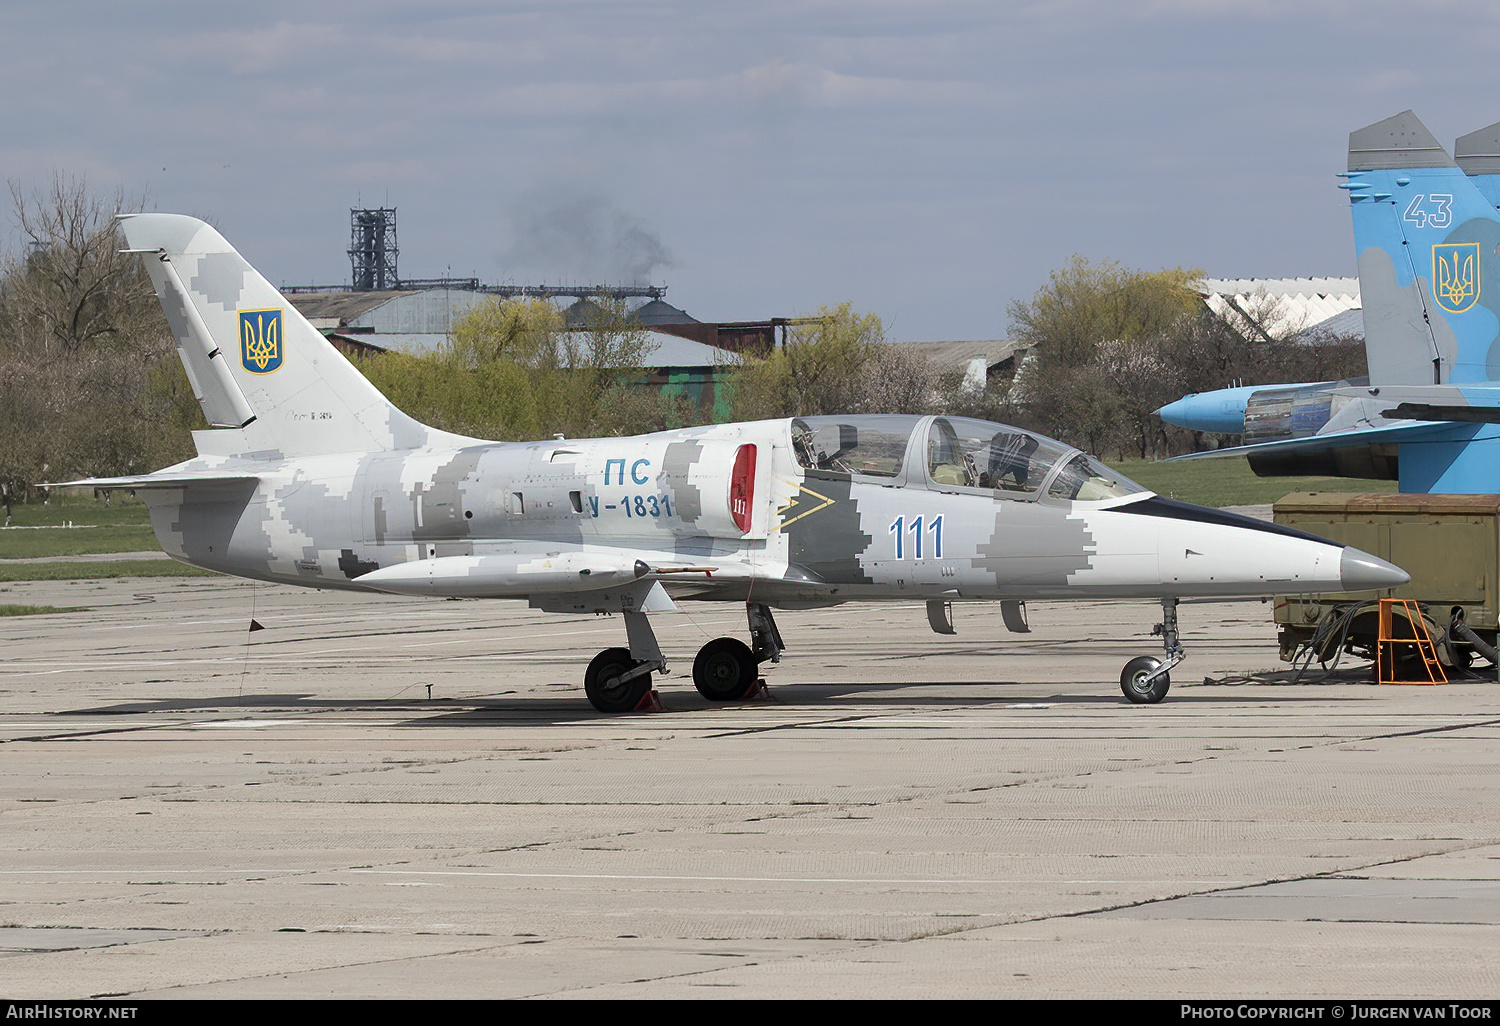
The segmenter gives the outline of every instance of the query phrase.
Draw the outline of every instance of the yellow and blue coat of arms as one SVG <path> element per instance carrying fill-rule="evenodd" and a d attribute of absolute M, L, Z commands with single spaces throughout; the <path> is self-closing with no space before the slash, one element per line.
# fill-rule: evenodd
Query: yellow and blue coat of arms
<path fill-rule="evenodd" d="M 282 365 L 284 354 L 282 343 L 282 319 L 283 309 L 272 309 L 239 311 L 239 329 L 242 365 L 249 373 L 264 374 L 275 371 Z"/>
<path fill-rule="evenodd" d="M 1480 259 L 1480 244 L 1475 242 L 1437 244 L 1432 247 L 1434 299 L 1442 309 L 1451 313 L 1461 313 L 1473 306 L 1479 297 L 1480 287 L 1479 265 Z"/>

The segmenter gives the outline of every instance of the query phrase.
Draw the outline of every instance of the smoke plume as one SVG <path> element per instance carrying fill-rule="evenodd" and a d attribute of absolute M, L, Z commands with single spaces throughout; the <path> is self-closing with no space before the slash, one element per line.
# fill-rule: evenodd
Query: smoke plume
<path fill-rule="evenodd" d="M 674 260 L 659 237 L 640 219 L 624 212 L 599 195 L 588 195 L 563 198 L 534 199 L 511 213 L 513 243 L 501 258 L 509 273 L 532 280 L 552 279 L 629 284 L 649 284 L 654 269 L 674 267 Z"/>

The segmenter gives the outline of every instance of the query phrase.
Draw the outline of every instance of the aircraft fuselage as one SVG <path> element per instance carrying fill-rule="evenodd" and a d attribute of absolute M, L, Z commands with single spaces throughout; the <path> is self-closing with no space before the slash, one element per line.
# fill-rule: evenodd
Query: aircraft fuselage
<path fill-rule="evenodd" d="M 243 576 L 311 587 L 479 597 L 524 597 L 591 592 L 612 576 L 629 583 L 647 566 L 672 595 L 795 606 L 862 600 L 1192 596 L 1345 590 L 1344 548 L 1281 528 L 1161 499 L 1118 477 L 1092 477 L 1095 499 L 1070 498 L 1091 486 L 1087 473 L 1060 483 L 1060 475 L 1082 455 L 1052 442 L 1000 482 L 978 466 L 998 463 L 994 438 L 1023 436 L 1016 428 L 955 418 L 867 417 L 774 421 L 681 430 L 628 438 L 511 443 L 281 460 L 192 461 L 208 470 L 242 472 L 247 480 L 145 492 L 158 536 L 170 555 L 199 566 Z M 831 440 L 817 454 L 806 451 L 818 431 Z M 841 432 L 851 448 L 830 453 Z"/>

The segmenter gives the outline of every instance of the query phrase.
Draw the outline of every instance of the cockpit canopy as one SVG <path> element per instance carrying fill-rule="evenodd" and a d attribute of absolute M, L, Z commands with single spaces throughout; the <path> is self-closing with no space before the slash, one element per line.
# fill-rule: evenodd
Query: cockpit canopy
<path fill-rule="evenodd" d="M 1015 500 L 1100 501 L 1147 491 L 1081 451 L 1044 436 L 1011 426 L 964 417 L 925 417 L 892 415 L 797 417 L 792 423 L 793 446 L 801 466 L 814 476 L 825 474 L 868 478 L 877 483 L 915 485 L 946 492 L 982 493 Z"/>

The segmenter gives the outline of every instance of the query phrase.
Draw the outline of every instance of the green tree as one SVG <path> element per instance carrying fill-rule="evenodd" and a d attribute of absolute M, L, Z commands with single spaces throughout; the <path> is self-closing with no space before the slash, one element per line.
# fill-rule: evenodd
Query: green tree
<path fill-rule="evenodd" d="M 1012 418 L 1092 451 L 1132 452 L 1143 457 L 1205 446 L 1206 438 L 1165 425 L 1153 411 L 1185 394 L 1243 384 L 1336 379 L 1363 373 L 1363 349 L 1356 341 L 1339 338 L 1309 339 L 1274 297 L 1210 307 L 1197 287 L 1201 272 L 1178 268 L 1152 273 L 1126 269 L 1113 262 L 1094 264 L 1076 256 L 1030 299 L 1010 306 L 1013 336 L 1033 347 L 1034 359 L 1011 386 L 1007 402 Z"/>
<path fill-rule="evenodd" d="M 1013 337 L 1029 344 L 1035 359 L 1027 375 L 1012 388 L 1009 403 L 1018 419 L 1062 440 L 1093 451 L 1133 449 L 1144 456 L 1160 434 L 1152 412 L 1166 400 L 1160 396 L 1174 387 L 1175 369 L 1165 358 L 1165 342 L 1202 310 L 1201 298 L 1191 285 L 1201 273 L 1178 268 L 1152 273 L 1127 269 L 1114 262 L 1092 263 L 1076 255 L 1067 266 L 1053 272 L 1048 283 L 1028 300 L 1013 302 L 1009 308 Z"/>
<path fill-rule="evenodd" d="M 570 328 L 555 306 L 542 300 L 491 300 L 478 306 L 456 324 L 449 340 L 429 355 L 388 354 L 364 360 L 361 369 L 396 405 L 423 422 L 451 431 L 497 440 L 544 438 L 561 432 L 570 437 L 639 433 L 684 423 L 685 407 L 640 386 L 642 359 L 648 345 L 647 335 L 622 304 L 601 297 L 588 302 L 583 324 Z"/>
<path fill-rule="evenodd" d="M 937 383 L 924 358 L 886 342 L 880 317 L 874 313 L 860 314 L 847 302 L 793 322 L 784 346 L 744 365 L 731 376 L 732 406 L 736 420 L 851 413 L 925 413 Z"/>

